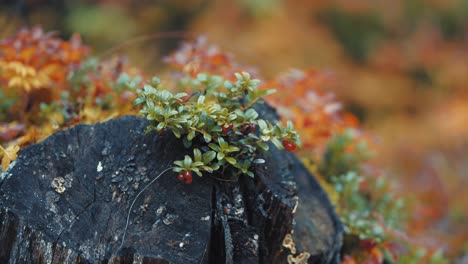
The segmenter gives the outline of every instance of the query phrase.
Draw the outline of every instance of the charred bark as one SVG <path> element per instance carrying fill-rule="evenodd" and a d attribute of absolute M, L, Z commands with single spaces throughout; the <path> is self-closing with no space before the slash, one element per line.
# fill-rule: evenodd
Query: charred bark
<path fill-rule="evenodd" d="M 285 263 L 290 251 L 282 246 L 283 238 L 294 230 L 293 238 L 299 249 L 310 253 L 309 263 L 336 263 L 341 245 L 341 227 L 323 190 L 293 155 L 273 149 L 265 158 L 267 163 L 255 167 L 255 178 L 241 177 L 238 182 L 222 182 L 209 177 L 196 178 L 191 185 L 180 184 L 172 172 L 166 173 L 140 196 L 132 210 L 125 241 L 120 248 L 130 204 L 140 190 L 164 169 L 171 167 L 174 160 L 183 158 L 188 152 L 178 140 L 169 135 L 159 137 L 156 133 L 143 134 L 148 122 L 132 115 L 104 123 L 89 125 L 79 125 L 71 129 L 58 132 L 41 142 L 23 149 L 18 158 L 0 177 L 0 263 Z M 274 110 L 263 108 L 263 116 Z"/>

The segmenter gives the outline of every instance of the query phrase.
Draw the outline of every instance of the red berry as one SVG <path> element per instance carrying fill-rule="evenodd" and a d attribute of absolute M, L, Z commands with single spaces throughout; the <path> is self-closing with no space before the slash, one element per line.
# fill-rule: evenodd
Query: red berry
<path fill-rule="evenodd" d="M 290 152 L 296 150 L 297 148 L 297 147 L 296 143 L 290 140 L 286 139 L 284 140 L 283 140 L 282 144 L 286 150 Z"/>
<path fill-rule="evenodd" d="M 177 178 L 179 181 L 183 181 L 184 179 L 184 175 L 185 174 L 182 173 L 178 174 Z"/>
<path fill-rule="evenodd" d="M 178 175 L 178 180 L 181 181 L 185 181 L 186 184 L 191 184 L 192 182 L 192 173 L 190 171 L 186 171 L 181 173 Z"/>
<path fill-rule="evenodd" d="M 222 131 L 223 135 L 227 135 L 232 129 L 233 128 L 233 124 L 226 124 L 222 126 Z"/>
<path fill-rule="evenodd" d="M 192 182 L 192 173 L 189 171 L 188 171 L 184 172 L 185 185 L 186 184 L 191 184 Z"/>
<path fill-rule="evenodd" d="M 185 182 L 185 184 L 191 184 L 192 182 L 192 178 L 188 179 L 186 179 Z"/>
<path fill-rule="evenodd" d="M 252 133 L 256 131 L 256 125 L 252 123 L 248 123 L 248 124 L 243 125 L 241 130 L 244 135 L 246 135 L 250 133 Z"/>
<path fill-rule="evenodd" d="M 255 123 L 254 125 L 252 122 L 251 127 L 251 131 L 252 133 L 256 131 L 257 127 Z"/>
<path fill-rule="evenodd" d="M 183 175 L 185 180 L 190 180 L 191 182 L 192 178 L 192 173 L 189 171 L 185 171 Z"/>

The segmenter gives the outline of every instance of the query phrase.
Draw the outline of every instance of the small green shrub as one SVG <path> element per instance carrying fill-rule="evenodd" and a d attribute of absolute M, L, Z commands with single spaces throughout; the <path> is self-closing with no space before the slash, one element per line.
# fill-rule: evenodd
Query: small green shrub
<path fill-rule="evenodd" d="M 232 82 L 215 75 L 200 74 L 194 79 L 184 79 L 183 87 L 190 87 L 194 90 L 189 93 L 173 93 L 163 88 L 159 79 L 155 77 L 150 84 L 144 85 L 143 89 L 136 89 L 137 97 L 134 103 L 142 107 L 141 112 L 151 123 L 148 127 L 147 132 L 154 130 L 163 135 L 169 131 L 182 140 L 187 149 L 193 147 L 193 156 L 186 155 L 184 159 L 176 161 L 173 171 L 179 173 L 178 179 L 188 184 L 192 182 L 192 171 L 201 177 L 203 172 L 209 172 L 219 171 L 224 175 L 229 175 L 233 178 L 237 178 L 241 174 L 254 176 L 250 166 L 255 163 L 262 163 L 266 161 L 256 157 L 258 151 L 269 151 L 269 141 L 279 149 L 294 150 L 301 144 L 291 122 L 284 127 L 281 123 L 273 124 L 266 120 L 260 118 L 254 107 L 257 103 L 262 103 L 263 96 L 273 93 L 275 90 L 260 90 L 258 86 L 259 80 L 251 79 L 250 74 L 244 72 L 235 74 L 236 80 Z"/>

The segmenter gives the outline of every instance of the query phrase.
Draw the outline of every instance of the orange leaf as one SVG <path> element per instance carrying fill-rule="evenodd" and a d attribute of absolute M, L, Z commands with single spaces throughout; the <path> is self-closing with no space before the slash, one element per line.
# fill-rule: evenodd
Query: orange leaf
<path fill-rule="evenodd" d="M 6 148 L 6 149 L 0 146 L 0 148 L 3 152 L 2 165 L 2 170 L 5 171 L 13 160 L 15 160 L 17 156 L 17 152 L 19 151 L 20 147 L 17 145 L 11 145 Z"/>

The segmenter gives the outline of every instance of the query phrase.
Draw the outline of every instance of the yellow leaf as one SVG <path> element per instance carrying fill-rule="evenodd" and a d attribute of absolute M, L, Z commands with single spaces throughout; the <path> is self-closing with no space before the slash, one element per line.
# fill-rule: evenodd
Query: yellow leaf
<path fill-rule="evenodd" d="M 36 141 L 38 137 L 37 129 L 33 127 L 26 132 L 25 135 L 17 139 L 15 142 L 17 145 L 22 146 L 28 145 L 32 143 L 36 142 Z M 46 129 L 45 126 L 44 129 Z M 49 133 L 52 134 L 52 132 Z"/>
<path fill-rule="evenodd" d="M 17 145 L 11 145 L 6 148 L 6 149 L 0 146 L 0 148 L 3 152 L 2 165 L 2 170 L 4 171 L 7 169 L 11 162 L 17 158 L 17 152 L 19 151 L 20 147 Z"/>

